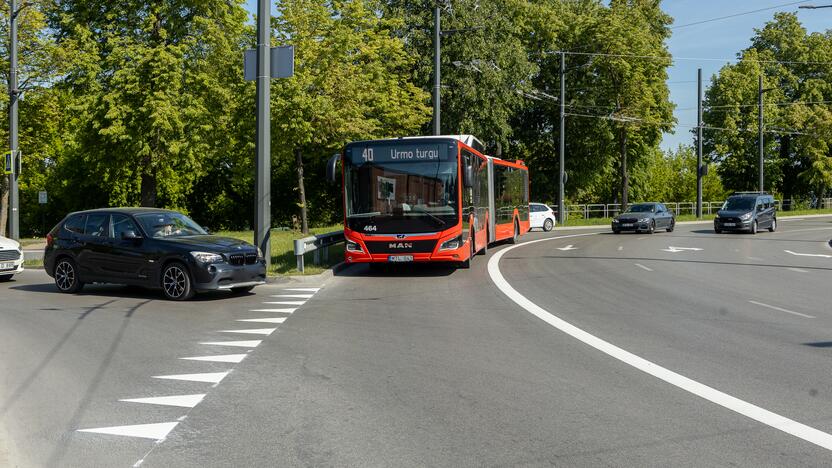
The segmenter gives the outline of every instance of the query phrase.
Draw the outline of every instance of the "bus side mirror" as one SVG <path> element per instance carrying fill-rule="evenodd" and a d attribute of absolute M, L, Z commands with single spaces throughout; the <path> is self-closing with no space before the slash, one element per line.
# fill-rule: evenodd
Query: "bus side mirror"
<path fill-rule="evenodd" d="M 465 188 L 473 188 L 473 178 L 474 180 L 473 168 L 470 164 L 463 167 L 463 184 Z"/>
<path fill-rule="evenodd" d="M 336 183 L 336 167 L 338 162 L 341 158 L 341 155 L 338 153 L 334 154 L 329 160 L 327 164 L 326 171 L 326 177 L 328 182 L 333 184 Z"/>

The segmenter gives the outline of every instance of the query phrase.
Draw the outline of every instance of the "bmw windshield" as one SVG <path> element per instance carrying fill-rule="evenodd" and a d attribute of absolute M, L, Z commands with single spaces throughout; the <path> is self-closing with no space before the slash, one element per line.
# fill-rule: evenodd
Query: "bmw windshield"
<path fill-rule="evenodd" d="M 136 218 L 142 226 L 147 235 L 153 238 L 161 238 L 182 237 L 200 235 L 205 235 L 208 233 L 195 222 L 186 216 L 179 213 L 171 212 L 158 212 L 160 213 L 142 214 L 136 215 Z"/>
<path fill-rule="evenodd" d="M 455 143 L 444 140 L 430 140 L 414 142 L 405 140 L 401 142 L 362 142 L 347 146 L 345 157 L 345 188 L 347 225 L 350 229 L 369 234 L 427 233 L 440 231 L 458 224 L 457 148 Z"/>

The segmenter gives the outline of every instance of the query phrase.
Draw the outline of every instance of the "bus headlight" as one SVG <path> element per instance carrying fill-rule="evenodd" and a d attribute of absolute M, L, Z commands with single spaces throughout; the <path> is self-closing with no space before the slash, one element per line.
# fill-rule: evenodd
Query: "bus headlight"
<path fill-rule="evenodd" d="M 463 240 L 461 235 L 457 237 L 442 243 L 439 250 L 441 251 L 454 250 L 458 249 L 462 246 Z"/>
<path fill-rule="evenodd" d="M 359 244 L 355 242 L 351 241 L 347 241 L 346 244 L 346 250 L 350 252 L 364 253 L 363 252 L 363 250 Z"/>

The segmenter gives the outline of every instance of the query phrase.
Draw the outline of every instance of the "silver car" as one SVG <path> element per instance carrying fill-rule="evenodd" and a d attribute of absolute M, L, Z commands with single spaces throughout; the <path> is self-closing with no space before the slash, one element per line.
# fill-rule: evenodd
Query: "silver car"
<path fill-rule="evenodd" d="M 612 220 L 612 231 L 616 234 L 625 231 L 646 232 L 652 234 L 658 229 L 665 229 L 669 232 L 673 232 L 675 225 L 675 216 L 673 212 L 669 210 L 661 203 L 637 203 L 629 206 L 626 211 L 621 213 Z"/>

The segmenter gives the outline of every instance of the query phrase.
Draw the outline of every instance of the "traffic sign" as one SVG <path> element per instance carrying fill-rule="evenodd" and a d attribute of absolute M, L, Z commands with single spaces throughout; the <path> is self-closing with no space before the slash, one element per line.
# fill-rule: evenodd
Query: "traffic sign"
<path fill-rule="evenodd" d="M 38 194 L 38 200 L 39 204 L 47 204 L 48 200 L 47 191 L 39 191 Z"/>

